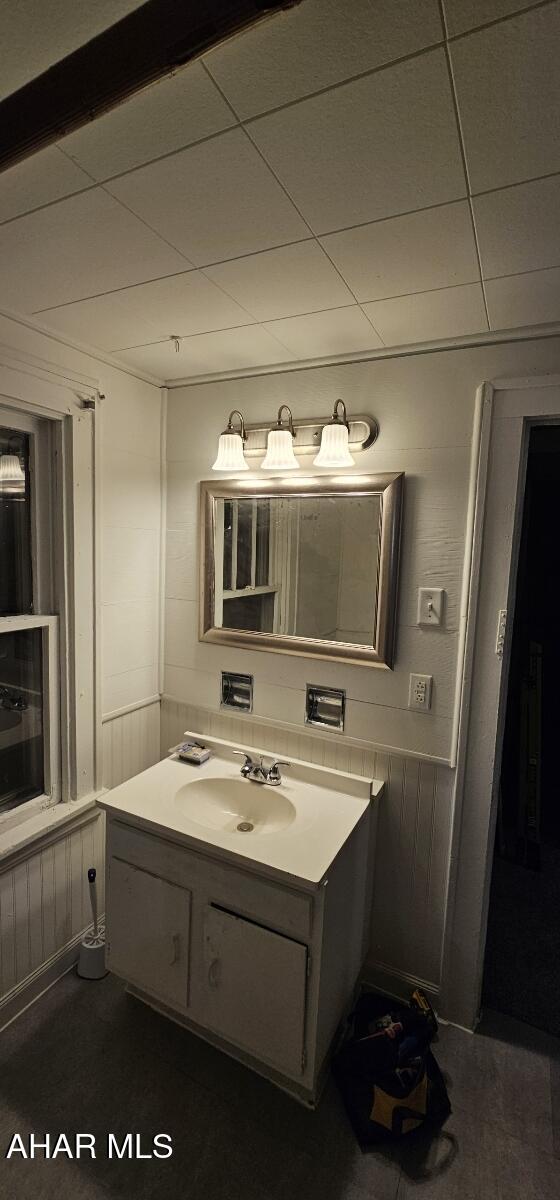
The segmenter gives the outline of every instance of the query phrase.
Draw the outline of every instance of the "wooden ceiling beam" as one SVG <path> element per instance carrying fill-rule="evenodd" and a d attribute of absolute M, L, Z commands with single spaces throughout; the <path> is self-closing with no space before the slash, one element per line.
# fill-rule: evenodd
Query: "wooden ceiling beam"
<path fill-rule="evenodd" d="M 0 102 L 0 171 L 4 170 L 110 110 L 150 84 L 170 74 L 234 34 L 279 11 L 296 6 L 302 0 L 149 0 L 140 7 Z"/>

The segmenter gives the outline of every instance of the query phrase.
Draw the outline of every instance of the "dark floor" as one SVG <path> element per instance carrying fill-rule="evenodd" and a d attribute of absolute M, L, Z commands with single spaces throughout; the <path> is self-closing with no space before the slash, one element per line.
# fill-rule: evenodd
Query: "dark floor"
<path fill-rule="evenodd" d="M 107 1200 L 108 1195 L 166 1200 L 386 1200 L 403 1200 L 413 1195 L 453 1200 L 557 1200 L 560 1193 L 560 1041 L 497 1017 L 474 1036 L 450 1027 L 443 1028 L 435 1052 L 447 1078 L 454 1113 L 435 1143 L 409 1142 L 392 1154 L 360 1154 L 332 1083 L 316 1113 L 309 1112 L 264 1081 L 126 995 L 113 976 L 92 984 L 69 975 L 0 1035 L 0 1200 L 38 1197 L 42 1200 Z M 3 1159 L 13 1133 L 95 1133 L 101 1156 L 94 1161 Z M 147 1145 L 159 1131 L 173 1135 L 174 1155 L 169 1160 L 112 1161 L 103 1156 L 107 1133 L 123 1134 L 141 1132 Z"/>
<path fill-rule="evenodd" d="M 533 870 L 498 856 L 494 858 L 485 958 L 483 998 L 486 1006 L 511 1015 L 560 1037 L 560 847 L 542 844 L 540 870 Z"/>

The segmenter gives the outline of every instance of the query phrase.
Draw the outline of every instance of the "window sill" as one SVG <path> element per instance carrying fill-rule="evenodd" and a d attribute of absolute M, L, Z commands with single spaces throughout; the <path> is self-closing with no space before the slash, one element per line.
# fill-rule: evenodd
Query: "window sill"
<path fill-rule="evenodd" d="M 0 833 L 0 867 L 13 856 L 18 855 L 28 847 L 49 837 L 51 833 L 75 820 L 88 811 L 95 808 L 99 792 L 76 801 L 59 803 L 44 809 L 15 826 Z"/>

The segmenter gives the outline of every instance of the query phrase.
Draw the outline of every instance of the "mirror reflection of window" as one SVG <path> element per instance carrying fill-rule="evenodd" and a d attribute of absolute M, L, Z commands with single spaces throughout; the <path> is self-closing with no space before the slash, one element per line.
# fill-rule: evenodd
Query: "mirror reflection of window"
<path fill-rule="evenodd" d="M 343 496 L 320 495 L 217 500 L 216 561 L 223 561 L 221 588 L 218 571 L 215 601 L 215 625 L 219 627 L 372 646 L 376 619 L 382 502 L 381 495 Z"/>

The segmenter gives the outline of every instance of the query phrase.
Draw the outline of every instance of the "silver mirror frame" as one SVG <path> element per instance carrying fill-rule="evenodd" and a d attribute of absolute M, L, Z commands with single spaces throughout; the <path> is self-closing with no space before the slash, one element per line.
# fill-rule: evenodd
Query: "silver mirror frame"
<path fill-rule="evenodd" d="M 201 481 L 200 487 L 199 530 L 199 640 L 224 645 L 383 668 L 392 668 L 394 661 L 400 531 L 404 473 L 384 473 L 365 475 L 359 474 L 294 478 L 240 478 Z M 249 497 L 256 498 L 330 496 L 355 496 L 382 495 L 382 509 L 378 575 L 378 591 L 374 637 L 372 647 L 361 645 L 286 635 L 220 628 L 214 625 L 215 573 L 214 551 L 216 520 L 216 501 Z"/>

